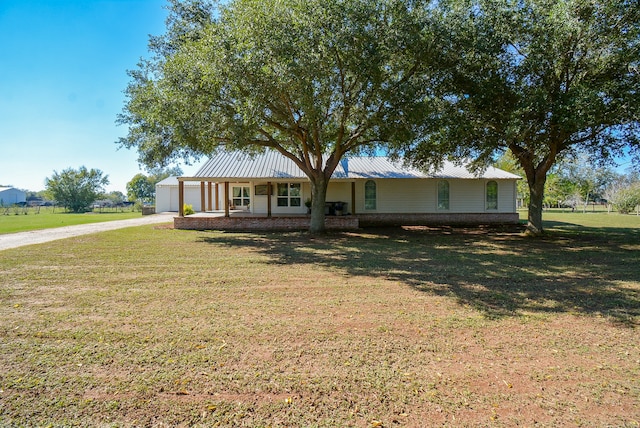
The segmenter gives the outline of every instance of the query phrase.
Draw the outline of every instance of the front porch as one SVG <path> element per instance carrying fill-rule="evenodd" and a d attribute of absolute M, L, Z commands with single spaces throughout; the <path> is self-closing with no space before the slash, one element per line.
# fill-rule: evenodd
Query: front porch
<path fill-rule="evenodd" d="M 199 214 L 206 213 L 214 215 L 223 215 L 228 217 L 232 214 L 245 213 L 266 217 L 279 216 L 304 216 L 306 211 L 305 205 L 311 198 L 311 191 L 307 181 L 301 180 L 294 182 L 291 178 L 284 182 L 276 182 L 260 180 L 235 181 L 229 180 L 219 181 L 209 178 L 178 177 L 178 215 L 183 218 L 185 205 L 185 182 L 200 181 L 199 204 L 196 209 Z M 325 215 L 355 215 L 356 197 L 355 182 L 341 181 L 342 191 L 339 195 L 333 195 L 335 199 L 325 201 Z M 297 186 L 295 195 L 288 193 L 288 186 Z M 282 184 L 286 193 L 280 194 Z M 276 195 L 276 185 L 278 191 Z"/>

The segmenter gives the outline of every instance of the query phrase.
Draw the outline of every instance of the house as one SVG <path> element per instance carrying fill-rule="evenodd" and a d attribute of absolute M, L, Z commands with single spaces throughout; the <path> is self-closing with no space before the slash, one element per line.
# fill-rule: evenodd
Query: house
<path fill-rule="evenodd" d="M 334 172 L 328 187 L 326 200 L 327 228 L 347 228 L 376 225 L 517 223 L 519 218 L 516 208 L 517 189 L 516 184 L 519 176 L 491 167 L 477 177 L 466 168 L 448 162 L 437 172 L 427 173 L 405 166 L 386 157 L 364 157 L 344 158 Z M 308 227 L 306 200 L 312 197 L 309 179 L 292 161 L 275 151 L 268 151 L 252 156 L 238 152 L 221 152 L 210 159 L 191 177 L 178 177 L 178 206 L 179 216 L 175 218 L 175 227 L 200 229 L 249 228 L 297 228 L 304 223 Z M 195 210 L 204 214 L 184 217 L 179 200 L 193 204 Z M 191 184 L 195 182 L 200 184 L 200 203 L 194 204 Z M 164 194 L 157 193 L 157 206 L 164 206 Z M 281 219 L 277 222 L 257 222 L 256 218 Z M 220 218 L 235 217 L 253 220 L 225 221 Z"/>
<path fill-rule="evenodd" d="M 26 202 L 26 194 L 24 191 L 11 187 L 0 187 L 0 206 L 10 206 L 16 204 L 21 204 Z"/>

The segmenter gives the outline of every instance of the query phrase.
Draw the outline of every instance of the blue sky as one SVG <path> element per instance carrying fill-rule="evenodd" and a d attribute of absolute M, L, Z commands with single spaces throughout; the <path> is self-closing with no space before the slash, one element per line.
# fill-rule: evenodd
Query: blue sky
<path fill-rule="evenodd" d="M 128 131 L 126 127 L 114 124 L 125 103 L 124 91 L 129 81 L 126 71 L 135 68 L 140 58 L 149 56 L 147 46 L 149 35 L 159 35 L 165 33 L 166 0 L 0 0 L 0 119 L 0 185 L 9 185 L 33 191 L 43 190 L 45 178 L 70 167 L 76 169 L 82 166 L 99 169 L 110 178 L 108 191 L 117 190 L 125 192 L 126 183 L 136 174 L 145 171 L 138 166 L 136 151 L 119 148 L 115 142 Z M 197 168 L 181 165 L 186 175 Z"/>
<path fill-rule="evenodd" d="M 149 56 L 147 46 L 149 35 L 159 35 L 165 33 L 166 0 L 0 0 L 0 132 L 0 184 L 36 191 L 45 189 L 45 179 L 56 171 L 83 166 L 99 169 L 109 177 L 108 191 L 117 190 L 125 193 L 126 183 L 136 174 L 145 171 L 138 166 L 136 151 L 120 149 L 115 142 L 128 131 L 125 126 L 116 126 L 115 122 L 124 105 L 124 91 L 129 81 L 126 71 L 135 68 L 140 58 Z M 198 166 L 181 166 L 186 176 L 194 173 Z M 622 173 L 630 164 L 624 158 L 618 169 Z"/>

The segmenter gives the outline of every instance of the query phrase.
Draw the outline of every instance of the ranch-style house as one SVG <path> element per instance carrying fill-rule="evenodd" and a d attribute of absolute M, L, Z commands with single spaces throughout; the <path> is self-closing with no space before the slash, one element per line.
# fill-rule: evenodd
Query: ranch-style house
<path fill-rule="evenodd" d="M 334 172 L 328 186 L 325 208 L 327 229 L 350 229 L 364 226 L 387 225 L 472 224 L 494 224 L 517 223 L 519 219 L 516 208 L 518 176 L 491 166 L 477 176 L 464 167 L 448 162 L 439 171 L 427 173 L 405 166 L 386 157 L 358 156 L 343 159 Z M 308 178 L 291 160 L 274 150 L 252 156 L 238 152 L 222 152 L 212 157 L 191 177 L 172 177 L 156 184 L 156 211 L 178 211 L 178 217 L 174 218 L 175 227 L 183 229 L 304 229 L 309 227 L 308 209 L 305 203 L 311 198 L 311 187 Z M 183 209 L 185 203 L 192 205 L 196 213 L 185 217 Z"/>

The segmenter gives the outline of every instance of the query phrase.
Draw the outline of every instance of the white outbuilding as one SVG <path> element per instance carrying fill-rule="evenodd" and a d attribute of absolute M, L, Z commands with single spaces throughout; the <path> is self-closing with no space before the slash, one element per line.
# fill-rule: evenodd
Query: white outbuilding
<path fill-rule="evenodd" d="M 0 187 L 0 206 L 9 206 L 26 202 L 26 194 L 24 191 L 11 187 Z"/>
<path fill-rule="evenodd" d="M 178 180 L 174 175 L 161 181 L 156 184 L 156 189 L 155 212 L 159 213 L 164 212 L 179 212 L 179 203 Z M 185 185 L 185 204 L 191 205 L 195 211 L 201 211 L 200 183 L 194 182 L 190 182 Z"/>

